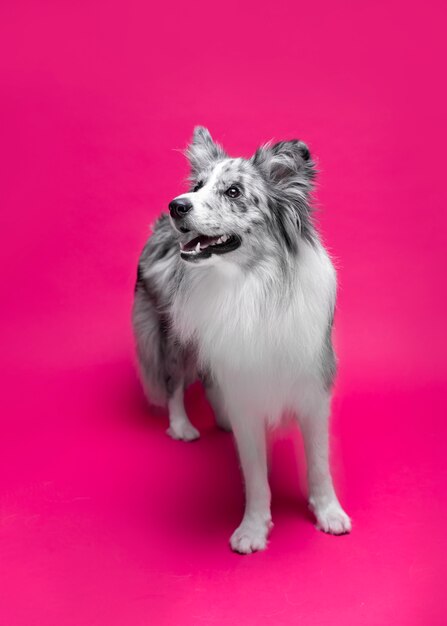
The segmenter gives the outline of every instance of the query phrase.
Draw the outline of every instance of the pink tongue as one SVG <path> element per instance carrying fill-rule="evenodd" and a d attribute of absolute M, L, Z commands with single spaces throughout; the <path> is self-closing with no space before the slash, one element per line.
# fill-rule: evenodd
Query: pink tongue
<path fill-rule="evenodd" d="M 188 242 L 183 246 L 183 250 L 188 251 L 194 250 L 199 242 L 202 248 L 204 248 L 216 242 L 220 237 L 210 237 L 202 235 L 195 238 Z"/>

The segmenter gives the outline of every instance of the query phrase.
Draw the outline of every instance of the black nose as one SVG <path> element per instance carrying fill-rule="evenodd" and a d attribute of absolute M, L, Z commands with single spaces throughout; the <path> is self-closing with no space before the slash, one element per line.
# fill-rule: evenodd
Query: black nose
<path fill-rule="evenodd" d="M 187 213 L 192 209 L 192 203 L 186 198 L 179 198 L 171 201 L 169 205 L 170 215 L 175 219 L 183 217 Z"/>

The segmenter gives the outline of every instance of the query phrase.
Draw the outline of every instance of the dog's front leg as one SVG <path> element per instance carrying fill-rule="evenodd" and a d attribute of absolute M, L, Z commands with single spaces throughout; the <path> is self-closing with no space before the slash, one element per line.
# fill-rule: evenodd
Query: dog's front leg
<path fill-rule="evenodd" d="M 264 421 L 257 416 L 238 415 L 230 413 L 230 419 L 240 458 L 245 485 L 245 512 L 240 526 L 235 530 L 230 539 L 231 546 L 234 551 L 245 554 L 265 549 L 269 531 L 272 526 L 270 508 L 270 492 L 267 475 L 266 441 Z"/>
<path fill-rule="evenodd" d="M 320 398 L 315 393 L 315 408 L 311 411 L 303 412 L 300 419 L 308 466 L 309 504 L 317 519 L 317 527 L 325 532 L 337 535 L 351 532 L 351 520 L 341 507 L 335 492 L 329 465 L 329 437 L 328 428 L 330 399 L 323 394 Z"/>

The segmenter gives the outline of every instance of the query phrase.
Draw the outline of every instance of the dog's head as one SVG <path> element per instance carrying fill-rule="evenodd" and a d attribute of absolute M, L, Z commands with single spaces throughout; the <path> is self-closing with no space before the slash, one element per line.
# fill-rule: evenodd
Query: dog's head
<path fill-rule="evenodd" d="M 315 171 L 307 146 L 299 140 L 285 141 L 259 148 L 251 159 L 229 158 L 222 147 L 213 141 L 209 132 L 204 127 L 196 127 L 187 153 L 191 166 L 191 191 L 175 198 L 169 205 L 172 224 L 179 233 L 181 258 L 188 262 L 201 263 L 207 259 L 214 263 L 222 259 L 229 260 L 239 263 L 248 263 L 267 254 L 297 254 L 300 238 L 312 238 L 314 233 L 310 217 L 309 198 Z"/>

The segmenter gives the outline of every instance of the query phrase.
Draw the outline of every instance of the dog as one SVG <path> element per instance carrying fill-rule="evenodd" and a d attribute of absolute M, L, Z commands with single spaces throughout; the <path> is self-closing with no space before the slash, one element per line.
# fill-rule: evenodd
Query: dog
<path fill-rule="evenodd" d="M 309 503 L 320 530 L 337 535 L 351 531 L 351 520 L 342 508 L 334 490 L 328 458 L 328 422 L 336 362 L 331 336 L 336 298 L 336 272 L 319 237 L 312 216 L 311 196 L 316 168 L 306 144 L 298 139 L 261 146 L 251 158 L 230 158 L 204 127 L 196 127 L 186 154 L 191 165 L 190 190 L 171 200 L 168 213 L 158 219 L 140 257 L 132 317 L 140 375 L 149 402 L 169 408 L 169 435 L 176 440 L 192 441 L 200 436 L 186 414 L 183 401 L 184 388 L 200 377 L 219 426 L 234 433 L 245 483 L 245 511 L 241 523 L 229 539 L 232 550 L 245 554 L 265 549 L 272 524 L 266 453 L 266 431 L 288 418 L 296 421 L 303 435 L 308 469 Z"/>

